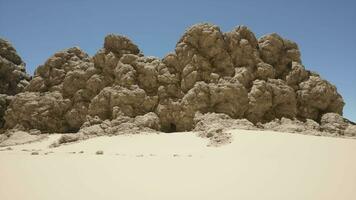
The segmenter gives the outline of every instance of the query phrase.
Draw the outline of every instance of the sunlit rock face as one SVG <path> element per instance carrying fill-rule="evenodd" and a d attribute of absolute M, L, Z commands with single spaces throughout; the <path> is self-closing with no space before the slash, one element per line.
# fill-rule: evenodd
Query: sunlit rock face
<path fill-rule="evenodd" d="M 342 115 L 344 101 L 334 86 L 315 73 L 307 70 L 302 64 L 297 44 L 274 33 L 257 38 L 246 26 L 240 26 L 224 34 L 217 25 L 205 23 L 191 26 L 179 40 L 174 51 L 168 54 L 162 59 L 144 56 L 137 46 L 127 37 L 110 34 L 105 38 L 103 47 L 92 58 L 76 46 L 56 53 L 37 69 L 34 76 L 30 82 L 16 87 L 11 83 L 5 90 L 10 94 L 18 93 L 17 88 L 24 88 L 24 92 L 13 97 L 11 101 L 2 101 L 0 95 L 0 115 L 4 112 L 5 128 L 12 128 L 19 124 L 26 129 L 38 129 L 44 132 L 75 132 L 95 119 L 113 121 L 117 124 L 133 121 L 137 124 L 166 132 L 192 130 L 194 126 L 194 118 L 197 113 L 223 113 L 234 119 L 247 119 L 254 123 L 264 123 L 283 118 L 305 120 L 310 119 L 320 122 L 324 113 L 336 113 Z M 24 66 L 14 50 L 9 47 L 9 54 L 0 53 L 1 57 L 0 82 L 6 82 L 8 78 L 2 77 L 3 66 Z M 18 83 L 29 80 L 25 74 L 17 77 Z"/>
<path fill-rule="evenodd" d="M 11 96 L 16 94 L 22 92 L 29 83 L 30 77 L 26 73 L 25 68 L 25 64 L 17 53 L 15 49 L 9 41 L 0 38 L 0 129 L 4 126 L 4 121 L 3 117 L 8 105 L 11 100 Z"/>

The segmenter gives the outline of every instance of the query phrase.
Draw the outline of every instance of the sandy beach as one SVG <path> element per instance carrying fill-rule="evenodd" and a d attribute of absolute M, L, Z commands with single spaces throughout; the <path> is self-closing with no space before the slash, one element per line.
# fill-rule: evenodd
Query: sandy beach
<path fill-rule="evenodd" d="M 85 199 L 203 199 L 207 200 L 212 199 L 291 199 L 300 200 L 331 199 L 347 200 L 356 198 L 356 158 L 354 154 L 356 150 L 356 140 L 351 139 L 333 138 L 263 131 L 233 130 L 233 143 L 219 147 L 207 147 L 208 140 L 197 137 L 195 134 L 187 132 L 166 134 L 151 134 L 127 135 L 108 137 L 99 137 L 76 143 L 53 148 L 47 148 L 60 135 L 52 135 L 47 139 L 42 141 L 24 145 L 12 146 L 12 151 L 1 147 L 0 156 L 0 200 Z M 103 155 L 95 155 L 98 150 L 103 151 Z M 39 155 L 31 155 L 31 152 L 39 152 Z"/>

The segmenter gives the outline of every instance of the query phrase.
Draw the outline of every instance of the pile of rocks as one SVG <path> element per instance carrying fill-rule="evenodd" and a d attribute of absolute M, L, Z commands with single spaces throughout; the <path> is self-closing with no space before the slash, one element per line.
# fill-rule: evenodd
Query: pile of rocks
<path fill-rule="evenodd" d="M 197 115 L 208 113 L 220 113 L 232 119 L 245 119 L 255 124 L 259 123 L 263 124 L 284 118 L 321 124 L 324 130 L 333 130 L 328 125 L 329 115 L 336 115 L 341 117 L 344 103 L 335 86 L 320 77 L 317 73 L 306 70 L 302 64 L 297 44 L 274 33 L 258 38 L 245 26 L 240 26 L 225 34 L 215 25 L 205 23 L 192 26 L 183 35 L 176 45 L 175 52 L 170 53 L 162 59 L 144 56 L 136 45 L 126 37 L 118 35 L 106 35 L 103 47 L 92 58 L 76 46 L 56 53 L 42 65 L 38 67 L 32 80 L 25 74 L 24 64 L 14 49 L 8 42 L 1 43 L 0 82 L 6 84 L 0 87 L 0 93 L 13 95 L 18 94 L 10 98 L 0 96 L 0 124 L 4 124 L 4 130 L 20 126 L 26 130 L 37 129 L 44 133 L 59 133 L 82 132 L 89 128 L 98 127 L 97 132 L 116 134 L 122 130 L 127 130 L 136 127 L 168 132 L 192 130 L 196 127 Z M 342 134 L 355 129 L 342 126 L 338 134 Z M 121 129 L 116 127 L 127 127 Z"/>

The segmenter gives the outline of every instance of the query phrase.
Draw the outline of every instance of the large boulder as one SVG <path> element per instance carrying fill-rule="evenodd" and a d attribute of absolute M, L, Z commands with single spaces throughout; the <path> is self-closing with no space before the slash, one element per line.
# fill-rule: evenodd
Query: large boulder
<path fill-rule="evenodd" d="M 34 92 L 27 92 L 21 93 L 15 96 L 8 107 L 4 118 L 6 122 L 5 124 L 5 128 L 12 128 L 17 125 L 21 125 L 26 129 L 37 129 L 43 132 L 70 132 L 71 128 L 65 120 L 64 115 L 68 110 L 72 104 L 69 99 L 63 99 L 61 93 L 57 92 L 48 92 L 44 93 Z"/>
<path fill-rule="evenodd" d="M 255 123 L 258 122 L 265 122 L 270 121 L 276 118 L 283 118 L 281 117 L 294 118 L 297 113 L 297 106 L 296 95 L 293 89 L 286 84 L 283 80 L 279 79 L 268 79 L 267 82 L 263 80 L 254 80 L 252 88 L 248 95 L 249 99 L 249 104 L 248 111 L 246 115 L 247 119 Z"/>
<path fill-rule="evenodd" d="M 300 89 L 297 91 L 298 111 L 298 115 L 300 118 L 307 119 L 307 118 L 319 121 L 324 113 L 330 113 L 328 112 L 336 113 L 342 115 L 342 111 L 344 104 L 344 102 L 341 96 L 337 91 L 335 86 L 331 84 L 327 81 L 322 79 L 318 76 L 311 76 L 305 81 L 300 83 L 299 86 Z"/>
<path fill-rule="evenodd" d="M 157 98 L 153 97 L 147 96 L 144 90 L 138 87 L 133 87 L 130 89 L 124 87 L 118 86 L 104 88 L 98 95 L 93 98 L 89 106 L 89 114 L 92 116 L 98 116 L 102 119 L 115 119 L 115 112 L 122 112 L 125 116 L 133 117 L 145 114 L 153 110 L 157 102 Z"/>
<path fill-rule="evenodd" d="M 265 116 L 271 109 L 273 104 L 272 99 L 272 93 L 270 88 L 266 81 L 262 80 L 255 80 L 251 89 L 249 93 L 248 92 L 248 97 L 249 101 L 248 110 L 245 115 L 248 120 L 255 123 L 268 121 Z"/>
<path fill-rule="evenodd" d="M 273 33 L 261 37 L 258 41 L 260 55 L 262 60 L 267 63 L 273 66 L 276 72 L 276 76 L 279 78 L 286 75 L 291 68 L 292 62 L 296 62 L 301 63 L 300 52 L 298 46 L 295 42 L 285 39 L 275 33 Z"/>
<path fill-rule="evenodd" d="M 339 134 L 344 135 L 345 128 L 346 129 L 347 129 L 349 125 L 348 121 L 338 114 L 336 113 L 327 113 L 323 115 L 321 119 L 321 129 L 324 131 L 332 133 L 336 133 Z M 349 131 L 352 129 L 348 130 Z"/>
<path fill-rule="evenodd" d="M 227 50 L 227 46 L 220 28 L 214 25 L 205 23 L 206 24 L 198 24 L 190 27 L 178 42 L 175 51 L 179 65 L 174 68 L 178 68 L 181 75 L 181 87 L 184 92 L 186 92 L 192 88 L 198 81 L 210 82 L 211 78 L 211 73 L 215 73 L 219 75 L 225 75 L 230 76 L 234 74 L 234 68 L 231 57 Z"/>
<path fill-rule="evenodd" d="M 52 132 L 77 131 L 85 120 L 90 100 L 99 92 L 103 84 L 99 76 L 93 76 L 98 74 L 99 70 L 95 68 L 91 58 L 87 54 L 77 47 L 73 47 L 56 53 L 45 62 L 45 64 L 40 66 L 36 69 L 34 77 L 25 89 L 28 93 L 25 95 L 13 97 L 15 102 L 11 107 L 7 118 L 10 120 L 12 115 L 13 117 L 17 114 L 11 113 L 27 108 L 15 108 L 18 106 L 17 102 L 28 101 L 32 101 L 36 100 L 30 98 L 33 96 L 37 97 L 40 96 L 46 100 L 39 103 L 50 104 L 49 107 L 53 104 L 61 104 L 60 102 L 65 102 L 66 107 L 59 112 L 49 112 L 48 120 L 53 120 L 53 127 L 46 127 L 51 125 L 41 125 L 37 118 L 33 118 L 25 119 L 32 121 L 22 125 L 27 128 L 36 128 L 45 131 Z M 23 112 L 32 115 L 34 114 L 39 110 L 41 105 L 38 105 L 38 110 L 34 108 Z M 6 122 L 6 126 L 11 127 L 15 125 L 13 121 Z M 19 120 L 19 123 L 25 123 L 24 120 Z M 58 101 L 52 97 L 55 96 L 59 98 Z"/>
<path fill-rule="evenodd" d="M 58 91 L 62 93 L 66 96 L 71 96 L 80 88 L 85 84 L 85 78 L 89 78 L 91 74 L 95 73 L 95 70 L 90 58 L 87 54 L 77 47 L 73 47 L 56 53 L 47 60 L 44 65 L 41 65 L 36 69 L 35 74 L 29 85 L 26 89 L 26 91 L 33 92 L 39 92 Z"/>
<path fill-rule="evenodd" d="M 258 41 L 253 33 L 248 27 L 244 26 L 239 26 L 231 31 L 224 34 L 227 49 L 231 57 L 234 67 L 244 67 L 255 68 L 256 64 L 262 62 L 259 56 L 258 47 Z"/>

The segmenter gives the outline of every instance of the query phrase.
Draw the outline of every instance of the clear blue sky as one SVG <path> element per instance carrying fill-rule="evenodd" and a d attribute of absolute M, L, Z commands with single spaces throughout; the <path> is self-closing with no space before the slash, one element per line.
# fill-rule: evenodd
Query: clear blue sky
<path fill-rule="evenodd" d="M 59 0 L 55 1 L 47 0 L 0 0 L 0 37 L 4 37 L 12 42 L 26 63 L 28 72 L 32 74 L 35 68 L 42 63 L 56 51 L 74 46 L 79 46 L 92 56 L 102 46 L 104 37 L 109 33 L 123 34 L 129 36 L 140 48 L 147 55 L 162 57 L 168 52 L 173 51 L 177 41 L 187 27 L 198 22 L 209 22 L 219 25 L 223 31 L 228 31 L 238 25 L 248 25 L 258 37 L 268 33 L 275 32 L 298 43 L 302 53 L 303 64 L 309 69 L 320 73 L 322 77 L 330 81 L 337 86 L 346 103 L 344 110 L 345 116 L 356 122 L 356 0 L 325 0 L 279 0 L 259 1 L 219 0 L 186 1 L 182 0 L 170 1 L 166 0 L 134 1 L 76 0 Z"/>

